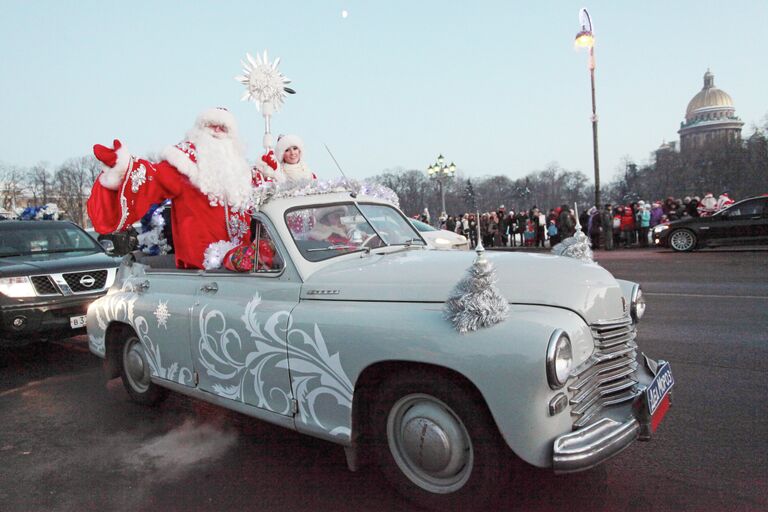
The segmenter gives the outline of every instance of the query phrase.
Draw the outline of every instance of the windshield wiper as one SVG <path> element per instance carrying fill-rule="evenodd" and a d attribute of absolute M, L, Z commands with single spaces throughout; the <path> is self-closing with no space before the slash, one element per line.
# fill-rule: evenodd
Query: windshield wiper
<path fill-rule="evenodd" d="M 98 250 L 94 248 L 70 248 L 68 249 L 60 249 L 48 251 L 41 251 L 41 253 L 62 253 L 73 252 L 90 251 L 94 252 Z"/>
<path fill-rule="evenodd" d="M 314 252 L 334 250 L 348 249 L 365 250 L 355 245 L 343 244 L 335 244 L 327 247 L 311 248 L 307 249 L 307 252 Z"/>
<path fill-rule="evenodd" d="M 393 245 L 403 245 L 407 247 L 408 247 L 412 246 L 415 242 L 419 242 L 421 246 L 422 245 L 427 245 L 424 241 L 419 238 L 413 238 L 405 240 L 401 243 Z"/>

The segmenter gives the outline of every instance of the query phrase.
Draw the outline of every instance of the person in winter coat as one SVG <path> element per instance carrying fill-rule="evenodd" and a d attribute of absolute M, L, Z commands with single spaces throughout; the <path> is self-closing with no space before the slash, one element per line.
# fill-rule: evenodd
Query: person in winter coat
<path fill-rule="evenodd" d="M 646 204 L 638 213 L 640 230 L 640 247 L 648 247 L 649 238 L 648 240 L 650 225 L 651 214 L 650 209 L 650 205 Z"/>
<path fill-rule="evenodd" d="M 258 184 L 266 181 L 296 183 L 309 180 L 316 180 L 317 176 L 309 167 L 303 158 L 304 152 L 304 144 L 302 139 L 296 134 L 279 135 L 274 151 L 270 150 L 261 157 L 261 161 L 257 162 L 255 168 L 257 172 L 255 178 Z"/>
<path fill-rule="evenodd" d="M 634 215 L 630 206 L 625 206 L 620 209 L 621 211 L 620 227 L 622 244 L 626 248 L 630 247 L 632 240 L 632 233 L 635 228 L 635 224 Z"/>
<path fill-rule="evenodd" d="M 477 246 L 478 242 L 478 222 L 474 214 L 469 214 L 468 219 L 468 236 L 471 242 L 471 247 L 473 248 Z"/>
<path fill-rule="evenodd" d="M 651 211 L 650 229 L 661 223 L 661 219 L 664 214 L 661 203 L 657 201 L 653 203 Z M 698 217 L 698 211 L 697 214 Z"/>
<path fill-rule="evenodd" d="M 552 247 L 559 243 L 560 239 L 559 237 L 555 220 L 550 220 L 548 225 L 547 231 L 549 238 L 550 243 L 550 247 Z"/>
<path fill-rule="evenodd" d="M 719 197 L 716 205 L 717 211 L 719 211 L 732 205 L 734 202 L 729 196 L 727 192 L 723 192 Z"/>
<path fill-rule="evenodd" d="M 700 216 L 710 216 L 717 211 L 717 201 L 711 192 L 707 192 L 702 200 L 700 204 L 699 209 Z M 671 215 L 669 219 L 672 219 Z"/>
<path fill-rule="evenodd" d="M 175 261 L 178 269 L 218 269 L 236 247 L 249 245 L 250 235 L 248 208 L 248 197 L 255 185 L 252 170 L 246 159 L 234 116 L 227 109 L 213 108 L 202 111 L 182 142 L 165 148 L 162 161 L 156 162 L 134 157 L 116 138 L 112 147 L 96 144 L 93 149 L 95 157 L 101 162 L 102 171 L 93 186 L 86 206 L 96 232 L 103 234 L 124 230 L 134 222 L 142 218 L 150 207 L 167 199 L 173 199 L 171 220 L 175 241 Z"/>
<path fill-rule="evenodd" d="M 534 206 L 530 213 L 530 219 L 534 225 L 535 233 L 535 241 L 534 245 L 537 247 L 544 247 L 545 242 L 546 220 L 545 216 L 542 214 L 538 207 Z"/>
<path fill-rule="evenodd" d="M 456 221 L 452 215 L 449 215 L 446 220 L 445 227 L 446 230 L 454 232 L 456 231 Z"/>
<path fill-rule="evenodd" d="M 685 215 L 692 217 L 699 217 L 699 210 L 698 212 L 699 205 L 699 201 L 698 197 L 693 197 L 688 203 L 685 208 Z"/>
<path fill-rule="evenodd" d="M 525 209 L 521 209 L 516 218 L 517 228 L 517 233 L 520 233 L 521 246 L 525 245 L 525 236 L 527 225 L 528 215 Z"/>
<path fill-rule="evenodd" d="M 567 205 L 563 204 L 561 207 L 561 211 L 559 216 L 557 225 L 561 240 L 563 240 L 574 235 L 576 222 L 574 217 Z"/>
<path fill-rule="evenodd" d="M 605 205 L 604 209 L 600 214 L 600 224 L 602 229 L 602 233 L 604 241 L 604 246 L 605 250 L 613 250 L 613 217 L 612 206 L 610 203 Z"/>
<path fill-rule="evenodd" d="M 600 234 L 601 228 L 600 215 L 598 209 L 593 205 L 587 212 L 587 233 L 590 239 L 593 248 L 599 248 Z"/>

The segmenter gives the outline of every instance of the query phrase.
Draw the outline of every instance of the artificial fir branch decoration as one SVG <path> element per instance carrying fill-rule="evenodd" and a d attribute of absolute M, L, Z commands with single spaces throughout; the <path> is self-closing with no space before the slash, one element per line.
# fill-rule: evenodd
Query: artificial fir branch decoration
<path fill-rule="evenodd" d="M 589 263 L 594 263 L 593 252 L 591 248 L 591 243 L 587 235 L 582 232 L 580 226 L 577 226 L 577 230 L 573 236 L 567 238 L 553 247 L 551 252 L 554 254 L 574 258 Z"/>
<path fill-rule="evenodd" d="M 479 242 L 476 250 L 477 256 L 473 264 L 467 271 L 467 275 L 462 278 L 451 293 L 444 308 L 444 316 L 452 322 L 457 331 L 463 334 L 484 327 L 489 327 L 504 320 L 509 309 L 507 301 L 500 293 L 494 284 L 495 280 L 495 273 L 492 263 L 486 259 L 483 244 Z"/>
<path fill-rule="evenodd" d="M 587 263 L 594 263 L 594 258 L 589 237 L 582 231 L 582 227 L 578 219 L 578 206 L 574 203 L 574 209 L 576 220 L 576 230 L 573 236 L 567 238 L 554 246 L 550 251 L 554 254 L 569 257 L 580 260 Z"/>

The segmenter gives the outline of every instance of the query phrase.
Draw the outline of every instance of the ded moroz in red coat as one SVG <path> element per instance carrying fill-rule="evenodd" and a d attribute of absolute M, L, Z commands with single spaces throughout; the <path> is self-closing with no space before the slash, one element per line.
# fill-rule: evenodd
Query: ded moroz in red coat
<path fill-rule="evenodd" d="M 177 268 L 203 269 L 206 249 L 218 242 L 224 242 L 219 248 L 218 258 L 223 258 L 227 251 L 250 240 L 250 218 L 247 212 L 233 211 L 232 207 L 223 205 L 221 200 L 203 193 L 191 180 L 198 172 L 195 146 L 190 142 L 182 142 L 167 149 L 164 153 L 166 160 L 156 163 L 132 157 L 123 147 L 117 150 L 117 162 L 112 169 L 106 169 L 95 182 L 87 206 L 88 212 L 96 231 L 100 233 L 109 233 L 122 230 L 139 220 L 153 204 L 161 202 L 166 199 L 172 199 L 171 223 L 173 232 Z"/>

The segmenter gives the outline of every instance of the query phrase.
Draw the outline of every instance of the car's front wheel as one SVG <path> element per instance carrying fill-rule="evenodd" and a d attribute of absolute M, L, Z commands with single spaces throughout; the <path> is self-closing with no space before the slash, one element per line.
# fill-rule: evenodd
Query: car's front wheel
<path fill-rule="evenodd" d="M 696 246 L 697 240 L 695 234 L 689 230 L 685 229 L 678 229 L 669 234 L 669 245 L 674 251 L 685 252 L 692 251 Z"/>
<path fill-rule="evenodd" d="M 496 426 L 482 400 L 457 380 L 440 375 L 405 373 L 394 377 L 383 387 L 376 401 L 372 420 L 375 439 L 376 460 L 385 477 L 404 495 L 423 506 L 433 509 L 477 507 L 492 500 L 502 488 L 502 480 L 515 462 L 514 456 L 501 438 Z"/>
<path fill-rule="evenodd" d="M 132 332 L 126 339 L 120 351 L 119 368 L 122 382 L 131 399 L 136 402 L 146 405 L 153 405 L 165 398 L 167 391 L 150 381 L 150 369 L 144 347 L 136 335 Z"/>

